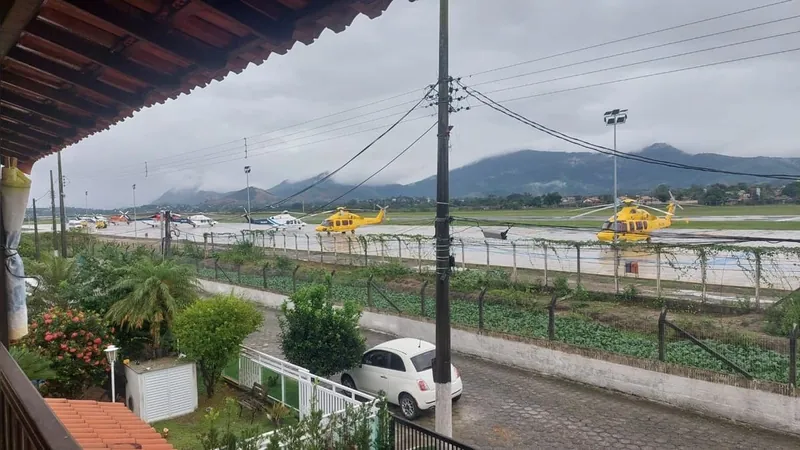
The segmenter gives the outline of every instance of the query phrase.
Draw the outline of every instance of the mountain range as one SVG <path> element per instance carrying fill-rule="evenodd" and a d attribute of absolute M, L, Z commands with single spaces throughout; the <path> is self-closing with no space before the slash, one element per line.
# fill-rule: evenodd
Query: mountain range
<path fill-rule="evenodd" d="M 556 191 L 564 195 L 596 195 L 610 193 L 613 187 L 613 158 L 600 154 L 587 152 L 577 153 L 524 150 L 490 157 L 450 170 L 450 195 L 455 198 L 530 192 L 535 195 Z M 632 194 L 649 191 L 661 184 L 677 187 L 700 185 L 766 182 L 776 182 L 772 179 L 679 169 L 618 158 L 618 185 L 621 193 Z M 644 148 L 634 154 L 681 164 L 706 167 L 736 172 L 771 174 L 779 173 L 800 174 L 800 158 L 756 157 L 736 157 L 710 153 L 690 154 L 664 143 L 657 143 Z M 158 205 L 191 205 L 213 207 L 246 204 L 246 189 L 224 193 L 194 189 L 170 189 L 152 203 Z M 353 199 L 382 199 L 402 196 L 415 197 L 435 197 L 436 182 L 435 175 L 409 184 L 364 185 L 344 197 L 342 201 Z M 327 175 L 323 173 L 311 178 L 294 182 L 286 180 L 266 190 L 251 186 L 251 202 L 254 206 L 268 204 L 296 193 Z M 292 200 L 310 202 L 331 201 L 354 186 L 329 179 Z"/>

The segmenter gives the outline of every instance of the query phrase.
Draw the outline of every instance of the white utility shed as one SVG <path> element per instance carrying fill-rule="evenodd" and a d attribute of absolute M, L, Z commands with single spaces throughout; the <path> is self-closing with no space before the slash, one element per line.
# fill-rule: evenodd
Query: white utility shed
<path fill-rule="evenodd" d="M 127 380 L 126 391 L 128 406 L 136 415 L 146 422 L 150 423 L 188 414 L 196 410 L 198 405 L 197 375 L 195 363 L 175 357 L 166 357 L 137 364 L 131 363 L 125 366 L 125 373 Z"/>

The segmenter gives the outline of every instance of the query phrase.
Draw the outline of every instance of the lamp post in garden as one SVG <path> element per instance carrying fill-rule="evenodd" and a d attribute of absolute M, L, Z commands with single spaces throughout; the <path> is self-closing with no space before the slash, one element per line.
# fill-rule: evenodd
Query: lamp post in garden
<path fill-rule="evenodd" d="M 119 348 L 112 344 L 104 350 L 110 365 L 111 387 L 111 399 L 112 403 L 116 401 L 115 378 L 115 363 L 119 349 Z"/>

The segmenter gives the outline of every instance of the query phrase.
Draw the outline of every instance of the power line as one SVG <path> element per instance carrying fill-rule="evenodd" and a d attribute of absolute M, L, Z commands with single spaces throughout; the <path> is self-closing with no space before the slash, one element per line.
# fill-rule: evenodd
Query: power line
<path fill-rule="evenodd" d="M 640 38 L 699 24 L 747 13 L 780 5 L 792 2 L 792 0 L 782 0 L 780 1 L 744 9 L 682 24 L 642 33 L 597 44 L 587 46 L 554 54 L 495 68 L 473 73 L 464 77 L 472 77 L 533 63 L 597 48 Z"/>
<path fill-rule="evenodd" d="M 509 80 L 571 67 L 642 52 L 707 38 L 773 24 L 795 19 L 800 18 L 800 14 L 792 16 L 726 30 L 717 32 L 645 47 L 617 53 L 614 54 L 547 68 L 506 77 L 472 84 L 472 86 L 479 86 L 487 84 L 496 83 Z M 731 46 L 740 45 L 761 40 L 784 36 L 788 34 L 792 34 L 797 32 L 781 34 L 715 47 L 649 60 L 638 62 L 632 64 L 639 64 L 677 57 L 700 52 L 709 51 Z M 624 65 L 601 70 L 608 70 L 626 67 L 629 65 Z M 569 76 L 571 77 L 595 73 L 593 72 L 588 72 L 582 74 Z M 554 81 L 550 80 L 545 82 Z"/>
<path fill-rule="evenodd" d="M 345 192 L 339 196 L 312 211 L 304 217 L 313 215 L 333 204 L 365 184 L 384 170 L 407 152 L 425 136 L 436 126 L 438 122 L 435 122 L 413 141 L 404 149 L 383 166 L 368 177 Z"/>
<path fill-rule="evenodd" d="M 506 103 L 521 100 L 551 95 L 596 87 L 609 85 L 666 75 L 704 68 L 745 61 L 772 56 L 800 51 L 800 47 L 737 58 L 714 62 L 701 64 L 663 71 L 612 80 L 567 88 L 551 91 L 527 95 L 500 100 Z"/>
<path fill-rule="evenodd" d="M 564 76 L 497 89 L 487 92 L 494 93 L 517 89 L 542 84 L 595 74 L 613 70 L 635 66 L 648 63 L 660 61 L 712 51 L 751 43 L 788 36 L 800 33 L 800 29 L 788 32 L 719 45 L 712 47 L 675 54 L 609 67 Z M 509 77 L 496 81 L 501 81 L 520 77 L 527 75 L 523 74 L 518 76 Z M 479 84 L 493 83 L 494 81 Z"/>
<path fill-rule="evenodd" d="M 353 156 L 347 161 L 336 169 L 308 186 L 295 193 L 284 198 L 277 202 L 273 203 L 272 207 L 274 208 L 287 201 L 298 196 L 329 179 L 364 153 L 383 137 L 390 132 L 406 118 L 412 112 L 427 99 L 429 94 L 433 91 L 434 87 L 432 85 L 422 98 L 410 109 L 392 125 L 361 150 Z"/>
<path fill-rule="evenodd" d="M 690 165 L 661 160 L 641 155 L 630 154 L 612 149 L 583 140 L 549 128 L 513 111 L 478 91 L 472 88 L 468 87 L 457 81 L 467 94 L 475 98 L 480 102 L 501 113 L 556 138 L 590 150 L 608 155 L 615 155 L 625 159 L 651 164 L 682 169 L 726 174 L 786 180 L 796 180 L 800 178 L 800 174 L 796 175 L 786 174 L 761 174 L 733 171 Z"/>

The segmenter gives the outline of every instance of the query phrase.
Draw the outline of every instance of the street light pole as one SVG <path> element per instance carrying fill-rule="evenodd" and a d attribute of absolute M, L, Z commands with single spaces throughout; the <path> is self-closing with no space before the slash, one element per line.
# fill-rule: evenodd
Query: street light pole
<path fill-rule="evenodd" d="M 613 147 L 614 151 L 613 160 L 613 180 L 614 224 L 614 243 L 617 244 L 617 228 L 618 200 L 617 166 L 617 124 L 624 124 L 627 120 L 627 109 L 614 109 L 604 113 L 604 121 L 607 126 L 613 126 Z"/>
<path fill-rule="evenodd" d="M 86 213 L 84 213 L 88 216 L 89 215 L 88 200 L 88 191 L 85 191 L 85 209 Z"/>
<path fill-rule="evenodd" d="M 136 184 L 132 184 L 133 197 L 133 201 L 134 223 L 134 237 L 137 238 L 138 236 L 137 218 L 136 207 L 136 194 L 135 196 L 136 188 Z"/>
<path fill-rule="evenodd" d="M 244 171 L 246 175 L 246 179 L 247 203 L 247 211 L 248 215 L 251 214 L 250 190 L 249 179 L 249 174 L 251 170 L 251 166 L 247 165 L 249 166 L 244 166 Z M 248 229 L 252 239 L 252 221 L 248 219 Z"/>

